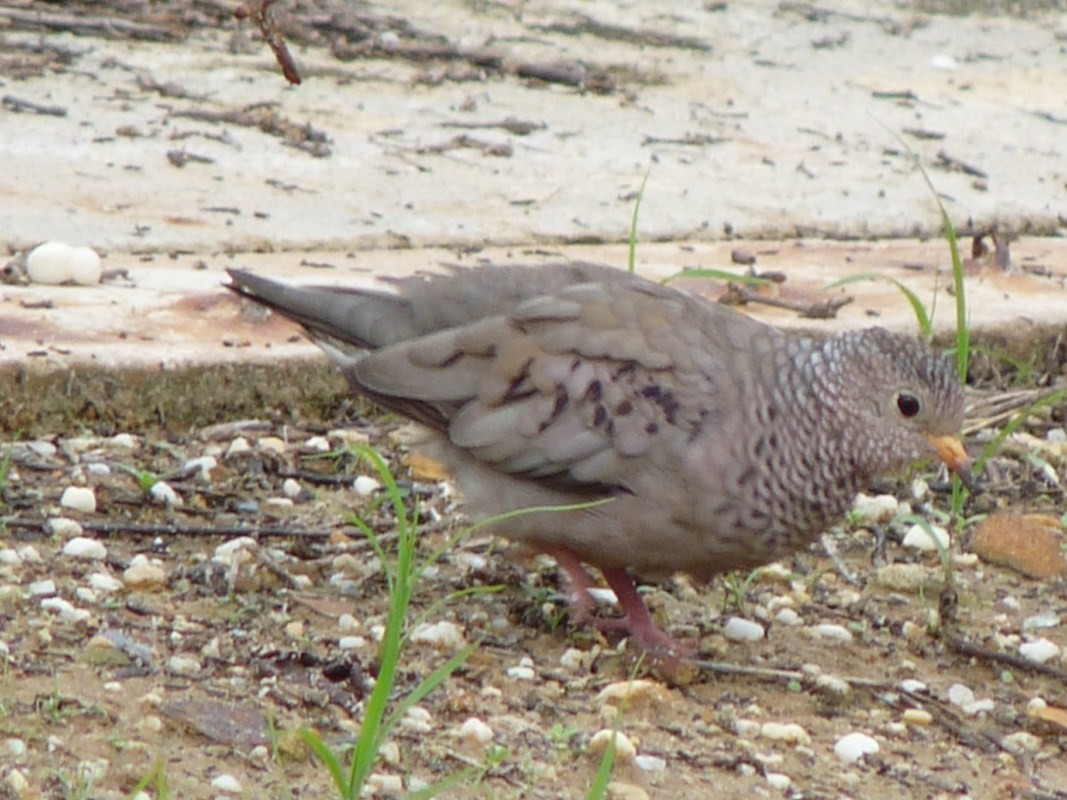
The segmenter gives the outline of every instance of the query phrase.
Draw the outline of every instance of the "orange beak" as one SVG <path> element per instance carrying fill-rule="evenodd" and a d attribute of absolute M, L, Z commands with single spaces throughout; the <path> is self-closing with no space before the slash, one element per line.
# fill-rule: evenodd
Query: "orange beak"
<path fill-rule="evenodd" d="M 930 435 L 928 439 L 939 457 L 960 479 L 964 486 L 973 491 L 976 487 L 971 471 L 971 462 L 959 438 L 953 435 L 942 435 L 938 436 Z"/>

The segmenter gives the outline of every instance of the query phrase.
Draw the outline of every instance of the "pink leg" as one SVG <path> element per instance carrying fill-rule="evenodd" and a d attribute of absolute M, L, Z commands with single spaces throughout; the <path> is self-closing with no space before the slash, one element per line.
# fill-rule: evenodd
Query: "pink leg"
<path fill-rule="evenodd" d="M 606 619 L 594 617 L 596 603 L 588 589 L 595 587 L 595 582 L 577 557 L 568 550 L 556 550 L 549 553 L 556 560 L 566 573 L 570 589 L 570 599 L 574 612 L 574 622 L 579 625 L 591 623 L 602 631 L 620 630 L 629 635 L 634 646 L 665 663 L 676 662 L 679 656 L 691 654 L 692 650 L 679 644 L 655 624 L 644 601 L 627 572 L 621 568 L 602 569 L 604 578 L 615 594 L 625 613 L 623 618 Z"/>

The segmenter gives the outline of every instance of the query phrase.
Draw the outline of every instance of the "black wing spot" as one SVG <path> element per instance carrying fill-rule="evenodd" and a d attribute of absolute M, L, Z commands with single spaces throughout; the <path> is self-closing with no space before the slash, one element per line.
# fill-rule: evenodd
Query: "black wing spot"
<path fill-rule="evenodd" d="M 625 416 L 631 414 L 634 408 L 632 402 L 628 400 L 621 401 L 616 408 L 615 413 L 619 416 Z"/>
<path fill-rule="evenodd" d="M 530 376 L 530 368 L 533 363 L 533 359 L 529 358 L 523 365 L 516 376 L 511 381 L 507 389 L 504 394 L 503 401 L 509 402 L 528 397 L 536 393 L 536 387 L 528 386 L 524 389 L 521 387 L 528 382 Z"/>
<path fill-rule="evenodd" d="M 645 429 L 646 433 L 653 435 L 657 434 L 660 428 L 658 424 L 654 422 L 649 422 L 651 423 L 646 424 Z"/>
<path fill-rule="evenodd" d="M 593 427 L 601 427 L 608 419 L 608 412 L 604 405 L 598 404 L 594 412 L 593 423 Z"/>
<path fill-rule="evenodd" d="M 598 402 L 602 396 L 602 385 L 600 380 L 592 380 L 587 387 L 583 399 L 588 402 Z"/>

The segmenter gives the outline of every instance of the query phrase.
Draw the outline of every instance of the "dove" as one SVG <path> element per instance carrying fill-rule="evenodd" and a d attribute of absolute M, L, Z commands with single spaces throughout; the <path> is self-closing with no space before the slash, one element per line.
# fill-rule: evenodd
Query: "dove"
<path fill-rule="evenodd" d="M 603 264 L 563 264 L 452 267 L 448 273 L 383 280 L 382 289 L 295 286 L 231 268 L 229 289 L 296 322 L 336 361 L 354 392 L 429 429 L 433 454 L 450 469 L 473 516 L 486 517 L 532 507 L 584 506 L 518 515 L 493 525 L 498 534 L 553 557 L 566 574 L 576 621 L 624 631 L 636 647 L 656 657 L 672 658 L 687 650 L 655 623 L 632 577 L 659 578 L 684 572 L 702 583 L 723 572 L 767 564 L 808 545 L 848 510 L 856 493 L 877 478 L 925 458 L 939 459 L 967 482 L 971 466 L 960 438 L 965 395 L 952 363 L 914 338 L 873 327 L 822 339 L 779 330 L 723 305 Z M 591 589 L 597 584 L 586 567 L 595 567 L 614 592 L 625 616 L 613 619 L 595 617 Z"/>

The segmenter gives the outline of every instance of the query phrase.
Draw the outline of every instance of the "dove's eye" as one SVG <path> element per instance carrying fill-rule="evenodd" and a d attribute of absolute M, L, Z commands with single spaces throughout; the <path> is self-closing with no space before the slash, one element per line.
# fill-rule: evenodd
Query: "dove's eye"
<path fill-rule="evenodd" d="M 900 393 L 897 397 L 897 407 L 901 414 L 906 418 L 913 417 L 919 413 L 921 409 L 921 404 L 918 398 L 913 395 L 906 393 Z"/>

